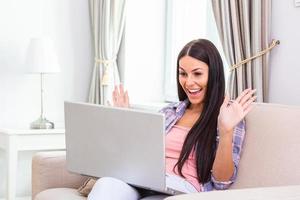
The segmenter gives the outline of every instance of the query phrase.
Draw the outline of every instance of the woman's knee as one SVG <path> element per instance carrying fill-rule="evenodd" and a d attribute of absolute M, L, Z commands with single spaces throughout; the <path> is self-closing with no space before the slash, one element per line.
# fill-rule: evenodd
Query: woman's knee
<path fill-rule="evenodd" d="M 123 200 L 132 200 L 139 199 L 139 194 L 136 189 L 124 182 L 118 179 L 110 177 L 105 177 L 98 179 L 88 197 L 89 200 L 107 199 L 116 200 L 122 199 Z"/>

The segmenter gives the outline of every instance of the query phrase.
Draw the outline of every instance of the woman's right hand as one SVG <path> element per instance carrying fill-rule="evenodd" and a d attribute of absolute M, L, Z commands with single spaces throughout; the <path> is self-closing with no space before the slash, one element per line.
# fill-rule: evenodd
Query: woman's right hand
<path fill-rule="evenodd" d="M 130 108 L 129 107 L 129 99 L 128 92 L 123 90 L 125 89 L 124 88 L 122 84 L 121 84 L 118 86 L 116 85 L 112 94 L 112 96 L 113 106 L 118 107 Z"/>

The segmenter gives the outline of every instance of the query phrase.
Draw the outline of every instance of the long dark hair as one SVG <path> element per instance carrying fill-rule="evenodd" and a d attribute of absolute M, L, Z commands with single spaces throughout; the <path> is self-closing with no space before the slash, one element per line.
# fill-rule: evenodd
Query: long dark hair
<path fill-rule="evenodd" d="M 216 149 L 217 125 L 217 120 L 220 108 L 224 99 L 225 85 L 223 65 L 220 55 L 216 47 L 209 40 L 203 39 L 197 39 L 199 40 L 194 40 L 185 45 L 178 56 L 177 63 L 177 83 L 179 100 L 182 101 L 188 98 L 185 92 L 179 82 L 179 60 L 185 56 L 189 56 L 206 63 L 209 67 L 208 81 L 207 86 L 202 113 L 196 122 L 190 130 L 184 142 L 179 159 L 174 168 L 174 170 L 177 165 L 179 174 L 184 177 L 182 173 L 182 167 L 192 151 L 195 150 L 197 172 L 197 176 L 199 183 L 205 183 L 209 181 L 211 176 L 211 171 L 215 157 Z"/>

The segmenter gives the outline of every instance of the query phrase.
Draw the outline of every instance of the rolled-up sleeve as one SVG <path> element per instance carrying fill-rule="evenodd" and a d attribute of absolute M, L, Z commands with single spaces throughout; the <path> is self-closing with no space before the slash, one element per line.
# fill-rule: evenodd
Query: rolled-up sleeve
<path fill-rule="evenodd" d="M 218 181 L 213 177 L 215 176 L 211 175 L 211 180 L 215 189 L 220 190 L 228 189 L 232 183 L 236 180 L 238 168 L 238 166 L 241 154 L 243 144 L 245 135 L 245 121 L 243 120 L 235 127 L 233 135 L 233 152 L 234 172 L 232 176 L 229 180 L 230 181 Z"/>

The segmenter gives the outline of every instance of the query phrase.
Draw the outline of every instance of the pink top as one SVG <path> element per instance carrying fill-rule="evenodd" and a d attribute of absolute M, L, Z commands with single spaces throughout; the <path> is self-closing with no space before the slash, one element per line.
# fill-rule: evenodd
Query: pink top
<path fill-rule="evenodd" d="M 173 169 L 179 158 L 183 143 L 190 129 L 191 128 L 175 125 L 174 125 L 166 136 L 166 173 L 171 174 L 178 175 L 180 176 L 178 172 L 177 167 L 175 168 L 176 174 L 173 170 Z M 185 177 L 186 181 L 187 181 L 193 185 L 197 190 L 197 191 L 201 191 L 201 186 L 197 179 L 196 166 L 196 162 L 195 155 L 194 151 L 192 151 L 189 157 L 186 161 L 182 169 L 182 172 Z"/>

